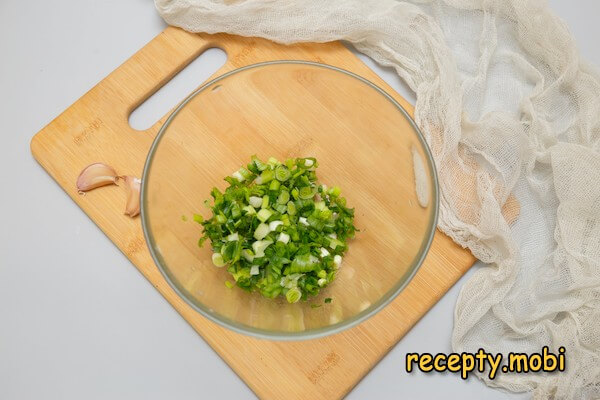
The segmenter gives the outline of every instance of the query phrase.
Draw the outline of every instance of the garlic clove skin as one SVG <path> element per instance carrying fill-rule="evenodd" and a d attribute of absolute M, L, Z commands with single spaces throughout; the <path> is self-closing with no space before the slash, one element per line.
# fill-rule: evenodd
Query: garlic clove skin
<path fill-rule="evenodd" d="M 116 184 L 118 177 L 116 172 L 112 167 L 102 163 L 95 163 L 84 168 L 77 179 L 76 185 L 79 192 L 85 192 L 106 185 Z"/>
<path fill-rule="evenodd" d="M 126 207 L 125 214 L 132 218 L 136 216 L 140 213 L 140 191 L 141 181 L 139 178 L 132 176 L 123 176 L 122 179 L 124 180 L 125 184 L 128 189 L 128 195 Z"/>

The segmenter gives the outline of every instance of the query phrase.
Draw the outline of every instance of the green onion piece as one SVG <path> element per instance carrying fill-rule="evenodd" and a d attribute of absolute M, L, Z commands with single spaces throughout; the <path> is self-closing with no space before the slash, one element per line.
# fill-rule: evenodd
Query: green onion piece
<path fill-rule="evenodd" d="M 281 242 L 285 244 L 289 243 L 290 237 L 289 235 L 284 232 L 281 232 L 278 237 L 277 240 L 279 242 Z"/>
<path fill-rule="evenodd" d="M 283 222 L 279 220 L 276 220 L 269 223 L 269 227 L 270 231 L 275 232 L 279 226 L 283 225 Z"/>
<path fill-rule="evenodd" d="M 319 217 L 322 220 L 329 220 L 332 216 L 332 211 L 328 209 L 324 209 L 326 210 L 321 211 Z"/>
<path fill-rule="evenodd" d="M 332 302 L 332 298 L 325 298 L 324 301 L 324 303 L 330 303 Z"/>
<path fill-rule="evenodd" d="M 286 205 L 290 198 L 290 196 L 289 191 L 285 190 L 282 190 L 279 194 L 278 198 L 277 199 L 277 203 L 280 204 Z"/>
<path fill-rule="evenodd" d="M 244 207 L 243 206 L 242 211 L 246 212 L 247 215 L 252 215 L 256 214 L 256 212 L 255 208 L 251 205 L 248 205 Z"/>
<path fill-rule="evenodd" d="M 304 200 L 311 199 L 315 194 L 315 193 L 311 187 L 301 187 L 299 191 L 299 198 Z"/>
<path fill-rule="evenodd" d="M 245 180 L 251 178 L 253 174 L 247 169 L 243 167 L 241 167 L 238 171 L 238 172 L 244 179 Z"/>
<path fill-rule="evenodd" d="M 280 183 L 278 180 L 272 180 L 270 186 L 269 185 L 269 190 L 273 191 L 277 191 L 280 187 L 281 184 Z"/>
<path fill-rule="evenodd" d="M 232 289 L 234 285 L 229 281 L 227 281 L 229 280 L 225 281 L 225 286 L 230 289 Z"/>
<path fill-rule="evenodd" d="M 235 271 L 237 272 L 232 273 L 232 275 L 236 282 L 238 282 L 241 280 L 249 279 L 251 275 L 250 274 L 250 268 L 242 268 Z"/>
<path fill-rule="evenodd" d="M 341 190 L 340 187 L 336 186 L 335 186 L 329 190 L 329 194 L 335 197 L 337 197 L 341 194 Z"/>
<path fill-rule="evenodd" d="M 268 159 L 268 163 L 273 166 L 276 166 L 280 164 L 280 163 L 276 158 L 272 157 L 271 157 Z"/>
<path fill-rule="evenodd" d="M 262 197 L 261 208 L 265 209 L 269 207 L 269 197 L 270 196 L 266 195 Z"/>
<path fill-rule="evenodd" d="M 275 172 L 275 176 L 278 181 L 284 182 L 288 180 L 291 176 L 291 172 L 290 171 L 286 166 L 281 165 L 276 168 Z"/>
<path fill-rule="evenodd" d="M 248 201 L 251 206 L 255 208 L 261 208 L 262 203 L 263 199 L 260 197 L 255 196 L 251 196 Z"/>
<path fill-rule="evenodd" d="M 272 241 L 268 240 L 258 240 L 253 243 L 252 246 L 256 258 L 264 257 L 264 253 L 265 249 L 273 243 Z"/>
<path fill-rule="evenodd" d="M 269 225 L 265 224 L 266 223 L 262 223 L 260 224 L 259 224 L 254 233 L 253 237 L 257 240 L 261 240 L 267 236 L 270 232 Z"/>
<path fill-rule="evenodd" d="M 286 298 L 289 304 L 290 303 L 295 303 L 299 301 L 302 295 L 302 292 L 296 286 L 295 288 L 289 289 L 286 294 Z"/>
<path fill-rule="evenodd" d="M 268 168 L 261 173 L 260 178 L 257 182 L 259 184 L 264 184 L 269 182 L 274 179 L 274 172 Z"/>
<path fill-rule="evenodd" d="M 270 218 L 273 213 L 269 210 L 265 208 L 264 208 L 257 212 L 257 217 L 261 222 L 265 222 Z"/>
<path fill-rule="evenodd" d="M 246 261 L 251 262 L 254 260 L 254 253 L 249 249 L 243 249 L 242 252 L 242 256 Z"/>
<path fill-rule="evenodd" d="M 237 219 L 241 216 L 241 211 L 239 206 L 237 203 L 233 203 L 231 209 L 231 214 L 232 218 Z"/>
<path fill-rule="evenodd" d="M 301 273 L 313 271 L 317 267 L 318 260 L 316 257 L 309 253 L 306 254 L 298 255 L 293 260 L 290 267 L 290 273 Z"/>
<path fill-rule="evenodd" d="M 285 214 L 283 213 L 287 212 L 287 207 L 286 205 L 278 204 L 274 207 L 275 209 L 275 210 L 281 214 Z"/>
<path fill-rule="evenodd" d="M 237 232 L 236 232 L 234 233 L 233 233 L 228 236 L 227 237 L 227 241 L 235 241 L 239 240 L 239 236 Z"/>
<path fill-rule="evenodd" d="M 296 214 L 297 210 L 295 204 L 291 201 L 287 203 L 287 213 L 292 216 Z"/>
<path fill-rule="evenodd" d="M 212 261 L 215 266 L 218 267 L 222 267 L 226 264 L 224 260 L 222 255 L 219 253 L 213 253 L 212 257 Z"/>
<path fill-rule="evenodd" d="M 343 247 L 344 247 L 344 243 L 339 240 L 335 238 L 329 238 L 330 242 L 330 248 L 331 248 L 335 250 L 338 246 Z"/>
<path fill-rule="evenodd" d="M 203 222 L 203 218 L 202 216 L 198 214 L 194 214 L 193 216 L 193 220 L 198 223 L 201 224 Z"/>
<path fill-rule="evenodd" d="M 326 209 L 327 209 L 327 207 L 325 201 L 317 201 L 319 202 L 315 202 L 314 207 L 315 205 L 315 209 L 322 211 Z"/>
<path fill-rule="evenodd" d="M 256 155 L 253 155 L 251 158 L 252 161 L 256 167 L 258 171 L 263 171 L 268 168 L 268 165 L 267 165 L 263 163 L 258 159 Z"/>

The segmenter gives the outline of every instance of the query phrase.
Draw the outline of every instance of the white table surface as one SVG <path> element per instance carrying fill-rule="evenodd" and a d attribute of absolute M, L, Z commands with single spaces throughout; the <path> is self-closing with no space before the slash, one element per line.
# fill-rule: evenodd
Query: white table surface
<path fill-rule="evenodd" d="M 29 141 L 34 134 L 162 30 L 165 25 L 156 13 L 151 0 L 69 0 L 41 1 L 1 0 L 0 8 L 0 161 L 2 184 L 0 197 L 0 399 L 252 399 L 254 394 L 157 292 L 33 159 L 29 150 Z M 468 276 L 450 291 L 349 395 L 347 399 L 452 398 L 475 399 L 526 398 L 487 388 L 477 378 L 464 381 L 452 374 L 405 374 L 404 357 L 406 352 L 449 352 L 454 306 L 459 288 Z M 597 20 L 600 4 L 597 0 L 551 0 L 551 5 L 569 24 L 585 57 L 600 66 L 600 25 Z M 394 74 L 375 66 L 371 66 L 408 99 L 413 99 Z"/>

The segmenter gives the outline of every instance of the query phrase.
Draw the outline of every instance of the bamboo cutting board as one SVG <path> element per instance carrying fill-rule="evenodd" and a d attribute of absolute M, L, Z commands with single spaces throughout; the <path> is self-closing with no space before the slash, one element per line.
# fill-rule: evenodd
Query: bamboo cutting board
<path fill-rule="evenodd" d="M 373 82 L 388 92 L 411 113 L 413 108 L 381 79 L 340 43 L 310 44 L 283 46 L 265 40 L 224 35 L 196 35 L 174 28 L 168 28 L 38 133 L 31 142 L 32 153 L 36 159 L 171 304 L 220 355 L 259 397 L 267 399 L 331 399 L 343 397 L 440 298 L 473 265 L 474 257 L 440 232 L 436 233 L 431 249 L 422 267 L 407 288 L 389 305 L 375 316 L 354 328 L 330 337 L 302 342 L 270 342 L 234 333 L 203 318 L 178 297 L 163 278 L 151 258 L 143 237 L 140 219 L 130 219 L 122 215 L 124 203 L 123 193 L 117 190 L 97 190 L 80 197 L 75 188 L 76 178 L 83 167 L 93 162 L 102 161 L 121 171 L 140 176 L 151 143 L 167 116 L 146 131 L 135 131 L 128 125 L 128 117 L 134 109 L 207 48 L 220 47 L 228 53 L 227 62 L 215 75 L 262 61 L 282 59 L 310 60 L 332 65 L 351 71 Z"/>

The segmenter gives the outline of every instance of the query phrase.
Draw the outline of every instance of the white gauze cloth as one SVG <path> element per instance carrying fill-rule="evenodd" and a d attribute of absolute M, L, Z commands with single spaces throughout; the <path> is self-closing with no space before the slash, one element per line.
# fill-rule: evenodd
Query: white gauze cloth
<path fill-rule="evenodd" d="M 548 374 L 500 374 L 487 384 L 515 391 L 534 391 L 535 398 L 576 399 L 600 399 L 600 76 L 580 59 L 575 43 L 565 24 L 551 12 L 543 0 L 228 0 L 155 0 L 158 11 L 168 23 L 194 32 L 227 33 L 268 38 L 279 43 L 347 41 L 382 65 L 394 68 L 416 94 L 415 119 L 431 147 L 439 171 L 441 195 L 440 228 L 489 266 L 479 269 L 462 289 L 456 307 L 452 343 L 455 351 L 476 351 L 481 347 L 490 352 L 540 352 L 545 344 L 556 353 L 560 345 L 567 348 L 567 372 Z M 519 218 L 512 225 L 506 216 L 511 193 L 521 206 Z"/>

